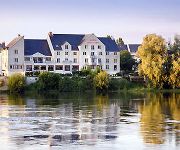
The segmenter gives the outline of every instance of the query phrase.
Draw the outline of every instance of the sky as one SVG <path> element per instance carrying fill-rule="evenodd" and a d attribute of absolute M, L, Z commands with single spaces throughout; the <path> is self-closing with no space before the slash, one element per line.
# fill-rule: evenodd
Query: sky
<path fill-rule="evenodd" d="M 58 34 L 62 33 L 73 34 L 88 34 L 93 33 L 98 36 L 102 36 L 111 35 L 115 38 L 122 37 L 125 43 L 141 43 L 144 36 L 151 33 L 155 33 L 163 36 L 166 40 L 170 40 L 176 34 L 180 34 L 180 0 L 0 0 L 0 42 L 6 41 L 6 44 L 19 34 L 23 35 L 27 38 L 33 39 L 34 38 L 46 38 L 49 31 Z"/>

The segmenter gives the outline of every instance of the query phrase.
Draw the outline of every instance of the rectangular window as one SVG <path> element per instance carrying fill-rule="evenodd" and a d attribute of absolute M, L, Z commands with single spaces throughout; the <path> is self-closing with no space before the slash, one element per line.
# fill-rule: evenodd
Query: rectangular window
<path fill-rule="evenodd" d="M 106 52 L 106 55 L 109 55 L 109 52 Z"/>
<path fill-rule="evenodd" d="M 88 63 L 88 58 L 85 58 L 85 63 Z"/>
<path fill-rule="evenodd" d="M 117 55 L 117 52 L 114 52 L 114 55 Z"/>
<path fill-rule="evenodd" d="M 25 57 L 25 59 L 24 57 L 25 61 L 30 61 L 30 57 Z"/>
<path fill-rule="evenodd" d="M 101 49 L 101 45 L 98 45 L 98 49 Z"/>
<path fill-rule="evenodd" d="M 46 61 L 51 61 L 51 57 L 46 57 Z"/>
<path fill-rule="evenodd" d="M 77 58 L 74 58 L 73 62 L 76 63 L 77 63 Z"/>
<path fill-rule="evenodd" d="M 68 55 L 68 52 L 65 52 L 65 55 Z"/>
<path fill-rule="evenodd" d="M 65 58 L 65 61 L 68 61 L 68 58 Z"/>
<path fill-rule="evenodd" d="M 17 62 L 18 62 L 18 58 L 15 58 L 14 61 Z"/>
<path fill-rule="evenodd" d="M 53 65 L 49 65 L 48 67 L 48 71 L 54 71 L 54 66 Z"/>
<path fill-rule="evenodd" d="M 18 54 L 18 50 L 15 50 L 15 54 Z"/>
<path fill-rule="evenodd" d="M 77 55 L 77 52 L 73 52 L 73 55 Z"/>
<path fill-rule="evenodd" d="M 68 45 L 65 45 L 65 49 L 68 49 Z"/>
<path fill-rule="evenodd" d="M 106 69 L 109 69 L 109 65 L 106 65 Z"/>
<path fill-rule="evenodd" d="M 101 58 L 99 58 L 98 61 L 98 63 L 101 63 Z"/>
<path fill-rule="evenodd" d="M 57 52 L 57 55 L 60 55 L 60 52 Z"/>
<path fill-rule="evenodd" d="M 11 70 L 13 68 L 11 64 L 10 67 Z"/>
<path fill-rule="evenodd" d="M 117 65 L 114 65 L 114 70 L 117 70 Z"/>
<path fill-rule="evenodd" d="M 94 52 L 91 52 L 91 56 L 94 56 Z"/>
<path fill-rule="evenodd" d="M 91 50 L 94 50 L 95 49 L 93 44 L 92 46 L 91 44 Z"/>
<path fill-rule="evenodd" d="M 77 65 L 73 65 L 72 67 L 72 71 L 79 71 L 79 66 Z"/>
<path fill-rule="evenodd" d="M 99 55 L 102 55 L 102 52 L 99 52 Z"/>
<path fill-rule="evenodd" d="M 46 66 L 44 65 L 43 64 L 40 68 L 40 70 L 46 70 Z"/>
<path fill-rule="evenodd" d="M 85 45 L 85 49 L 89 48 L 88 47 L 88 45 Z"/>
<path fill-rule="evenodd" d="M 117 63 L 117 59 L 114 59 L 114 63 Z"/>
<path fill-rule="evenodd" d="M 109 63 L 109 59 L 106 59 L 106 63 Z"/>
<path fill-rule="evenodd" d="M 70 65 L 65 65 L 65 71 L 70 71 Z"/>
<path fill-rule="evenodd" d="M 60 63 L 60 58 L 57 58 L 57 63 Z"/>
<path fill-rule="evenodd" d="M 63 65 L 56 65 L 55 68 L 57 70 L 63 70 Z"/>
<path fill-rule="evenodd" d="M 83 55 L 86 55 L 86 52 L 83 52 Z"/>

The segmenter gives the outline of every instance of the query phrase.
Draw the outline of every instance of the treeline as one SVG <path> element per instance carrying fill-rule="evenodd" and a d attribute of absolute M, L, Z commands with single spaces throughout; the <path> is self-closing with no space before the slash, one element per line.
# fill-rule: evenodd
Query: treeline
<path fill-rule="evenodd" d="M 55 73 L 45 72 L 41 73 L 37 82 L 32 84 L 28 85 L 25 84 L 25 77 L 19 74 L 15 74 L 9 77 L 8 81 L 8 87 L 10 91 L 10 92 L 21 93 L 22 93 L 27 90 L 32 90 L 41 92 L 42 91 L 46 92 L 47 91 L 69 92 L 78 92 L 91 91 L 102 92 L 113 91 L 128 90 L 136 88 L 143 88 L 143 85 L 141 84 L 131 82 L 126 79 L 120 78 L 113 78 L 109 76 L 106 72 L 101 70 L 97 70 L 93 71 L 89 69 L 85 69 L 87 70 L 83 70 L 83 76 L 82 76 L 78 74 L 72 76 L 66 75 L 68 76 Z"/>
<path fill-rule="evenodd" d="M 144 76 L 149 87 L 151 87 L 161 89 L 171 89 L 180 88 L 180 36 L 175 36 L 174 41 L 173 43 L 168 42 L 168 46 L 165 39 L 155 34 L 148 34 L 143 40 L 143 42 L 139 48 L 137 54 L 140 59 L 140 63 L 138 67 L 138 69 L 139 75 Z"/>

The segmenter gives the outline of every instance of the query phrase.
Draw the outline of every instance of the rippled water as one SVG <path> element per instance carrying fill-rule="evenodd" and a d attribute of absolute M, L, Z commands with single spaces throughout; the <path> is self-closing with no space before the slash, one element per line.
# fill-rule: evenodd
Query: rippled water
<path fill-rule="evenodd" d="M 180 149 L 180 94 L 163 94 L 159 93 L 155 94 L 151 93 L 133 94 L 126 93 L 118 94 L 110 94 L 105 96 L 88 93 L 87 94 L 63 93 L 65 94 L 54 94 L 42 96 L 32 94 L 21 97 L 17 96 L 0 95 L 0 140 L 1 150 L 7 150 L 5 149 L 16 150 L 23 149 L 27 150 L 66 149 L 75 149 L 84 150 L 92 149 L 101 150 L 112 149 L 131 150 L 136 149 L 141 150 L 173 150 Z"/>

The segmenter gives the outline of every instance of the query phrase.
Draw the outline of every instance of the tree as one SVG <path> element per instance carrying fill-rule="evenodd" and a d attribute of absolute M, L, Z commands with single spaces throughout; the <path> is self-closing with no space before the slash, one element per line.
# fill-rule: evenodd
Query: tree
<path fill-rule="evenodd" d="M 107 73 L 108 72 L 103 71 L 99 71 L 101 72 L 97 74 L 94 79 L 96 89 L 99 91 L 103 91 L 108 89 L 109 83 L 109 77 Z"/>
<path fill-rule="evenodd" d="M 120 45 L 124 45 L 124 42 L 122 38 L 120 36 L 116 41 L 117 44 Z"/>
<path fill-rule="evenodd" d="M 133 66 L 134 64 L 135 66 L 135 61 L 132 57 L 130 53 L 131 52 L 126 51 L 128 50 L 124 50 L 120 52 L 120 66 L 121 70 L 127 71 L 131 71 Z"/>
<path fill-rule="evenodd" d="M 11 92 L 20 93 L 24 92 L 25 84 L 25 79 L 23 75 L 18 73 L 11 75 L 8 79 L 8 88 L 10 91 Z"/>
<path fill-rule="evenodd" d="M 164 83 L 167 82 L 167 78 L 168 78 L 166 74 L 164 74 L 164 64 L 167 60 L 167 52 L 166 43 L 164 39 L 162 37 L 155 34 L 148 34 L 144 39 L 142 44 L 138 49 L 138 56 L 140 57 L 141 61 L 141 62 L 138 67 L 138 70 L 139 74 L 144 76 L 150 81 L 154 88 L 155 87 L 163 88 Z"/>
<path fill-rule="evenodd" d="M 174 41 L 174 43 L 173 44 L 169 44 L 168 60 L 167 64 L 166 66 L 168 70 L 166 71 L 169 71 L 169 86 L 170 84 L 172 88 L 180 88 L 180 38 L 179 36 L 175 36 Z"/>

